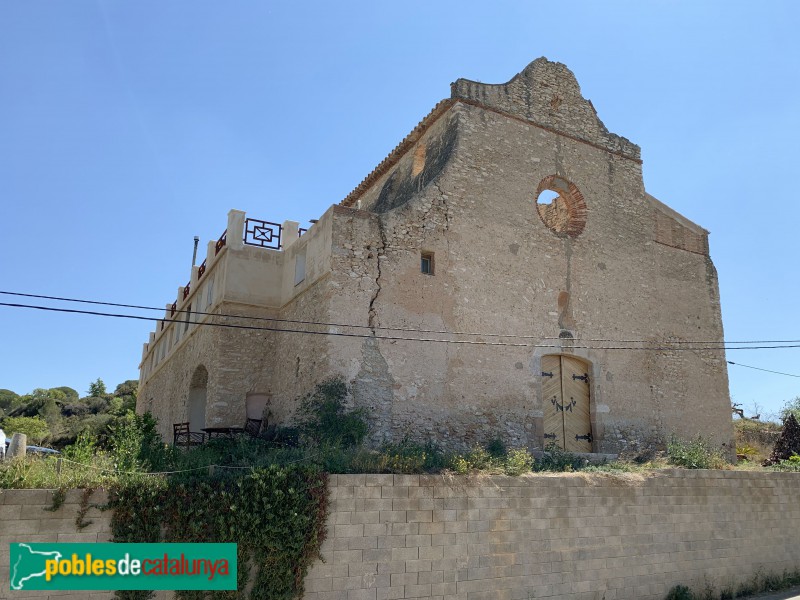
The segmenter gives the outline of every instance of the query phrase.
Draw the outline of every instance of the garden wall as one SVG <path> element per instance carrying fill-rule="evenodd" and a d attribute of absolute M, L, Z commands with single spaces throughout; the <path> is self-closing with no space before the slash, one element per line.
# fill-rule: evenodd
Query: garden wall
<path fill-rule="evenodd" d="M 332 475 L 328 540 L 323 544 L 324 563 L 318 561 L 307 576 L 305 600 L 386 600 L 400 598 L 434 598 L 458 600 L 551 598 L 599 600 L 664 598 L 671 586 L 682 583 L 701 590 L 708 582 L 718 589 L 747 580 L 760 570 L 766 573 L 800 569 L 800 473 L 671 470 L 648 475 L 538 474 L 515 478 L 500 476 Z M 93 522 L 79 532 L 75 524 L 83 492 L 69 491 L 62 507 L 53 513 L 42 510 L 52 504 L 51 490 L 1 490 L 0 499 L 0 597 L 9 597 L 9 542 L 108 541 L 110 515 L 91 507 L 84 520 Z M 10 598 L 108 598 L 111 594 L 14 592 Z M 105 502 L 105 495 L 96 491 L 89 504 Z"/>
<path fill-rule="evenodd" d="M 455 477 L 440 476 L 332 475 L 329 538 L 322 548 L 326 563 L 317 563 L 306 579 L 306 600 L 383 600 L 401 598 L 434 598 L 460 600 L 552 598 L 580 600 L 662 599 L 676 583 L 702 590 L 708 581 L 718 590 L 749 579 L 760 569 L 767 573 L 800 568 L 800 473 L 671 470 L 645 476 L 618 476 L 579 474 L 534 474 L 517 478 L 503 476 Z"/>
<path fill-rule="evenodd" d="M 110 529 L 111 513 L 97 508 L 107 503 L 107 494 L 100 489 L 88 496 L 87 509 L 81 521 L 83 527 L 78 528 L 77 521 L 84 494 L 84 490 L 71 490 L 67 492 L 63 502 L 56 511 L 46 510 L 53 507 L 53 490 L 12 490 L 0 489 L 0 598 L 54 600 L 104 600 L 113 598 L 113 592 L 95 592 L 77 591 L 73 592 L 15 591 L 11 592 L 9 588 L 9 544 L 16 542 L 75 542 L 79 543 L 110 542 Z M 166 600 L 168 593 L 160 592 L 156 600 Z"/>

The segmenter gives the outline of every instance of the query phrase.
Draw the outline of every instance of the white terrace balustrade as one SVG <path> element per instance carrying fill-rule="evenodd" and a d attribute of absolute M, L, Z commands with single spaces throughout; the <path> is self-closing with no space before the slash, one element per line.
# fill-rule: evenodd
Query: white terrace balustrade
<path fill-rule="evenodd" d="M 226 229 L 217 240 L 208 242 L 206 257 L 201 264 L 192 267 L 190 279 L 185 285 L 178 288 L 177 299 L 166 307 L 165 315 L 144 345 L 140 370 L 142 382 L 146 379 L 182 341 L 190 336 L 196 324 L 205 321 L 222 300 L 279 308 L 282 304 L 282 298 L 292 294 L 305 277 L 306 239 L 299 238 L 310 229 L 300 228 L 297 222 L 285 221 L 281 224 L 247 217 L 244 211 L 230 210 Z"/>

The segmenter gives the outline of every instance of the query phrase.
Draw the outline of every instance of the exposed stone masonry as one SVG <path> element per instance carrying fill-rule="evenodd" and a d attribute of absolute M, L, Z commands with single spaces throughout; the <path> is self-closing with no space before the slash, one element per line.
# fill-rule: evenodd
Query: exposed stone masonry
<path fill-rule="evenodd" d="M 701 434 L 733 451 L 725 353 L 714 348 L 685 350 L 684 341 L 723 341 L 718 282 L 708 251 L 707 232 L 645 192 L 638 146 L 606 129 L 566 66 L 539 58 L 505 84 L 490 85 L 459 79 L 450 93 L 342 203 L 331 208 L 300 238 L 288 236 L 281 251 L 237 246 L 234 231 L 245 216 L 234 210 L 229 217 L 228 243 L 203 277 L 216 277 L 214 312 L 281 319 L 270 327 L 298 331 L 190 331 L 154 370 L 144 369 L 139 410 L 153 409 L 165 434 L 174 422 L 185 420 L 191 376 L 201 364 L 208 370 L 206 424 L 243 424 L 249 398 L 266 398 L 270 423 L 292 423 L 297 400 L 321 380 L 339 375 L 352 387 L 351 404 L 369 409 L 372 444 L 404 439 L 433 440 L 448 449 L 463 449 L 498 438 L 513 446 L 543 449 L 546 412 L 575 399 L 544 397 L 542 357 L 559 354 L 580 365 L 553 394 L 575 394 L 574 376 L 585 382 L 586 422 L 569 427 L 591 441 L 592 452 L 612 453 L 662 445 L 672 434 L 688 438 Z M 165 341 L 165 334 L 157 334 L 145 350 L 143 365 L 151 365 L 154 348 Z M 545 188 L 559 193 L 559 200 L 537 207 L 537 195 Z M 421 272 L 422 254 L 434 263 L 434 274 Z M 193 283 L 188 303 L 205 289 Z"/>

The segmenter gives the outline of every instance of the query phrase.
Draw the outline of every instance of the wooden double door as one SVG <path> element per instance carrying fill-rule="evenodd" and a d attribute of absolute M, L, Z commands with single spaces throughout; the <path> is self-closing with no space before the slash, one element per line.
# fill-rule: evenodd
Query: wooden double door
<path fill-rule="evenodd" d="M 592 436 L 590 416 L 590 390 L 589 363 L 574 357 L 562 355 L 544 355 L 541 360 L 544 422 L 544 440 L 545 446 L 552 444 L 571 452 L 592 452 Z"/>

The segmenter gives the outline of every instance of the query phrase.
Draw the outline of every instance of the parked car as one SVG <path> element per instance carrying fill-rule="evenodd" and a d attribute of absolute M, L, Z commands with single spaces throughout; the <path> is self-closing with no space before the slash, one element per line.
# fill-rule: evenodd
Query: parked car
<path fill-rule="evenodd" d="M 32 445 L 27 445 L 27 452 L 30 453 L 45 455 L 57 455 L 61 454 L 60 451 L 54 449 Z M 5 454 L 8 455 L 8 448 L 10 444 L 10 440 L 6 440 L 5 445 Z"/>

